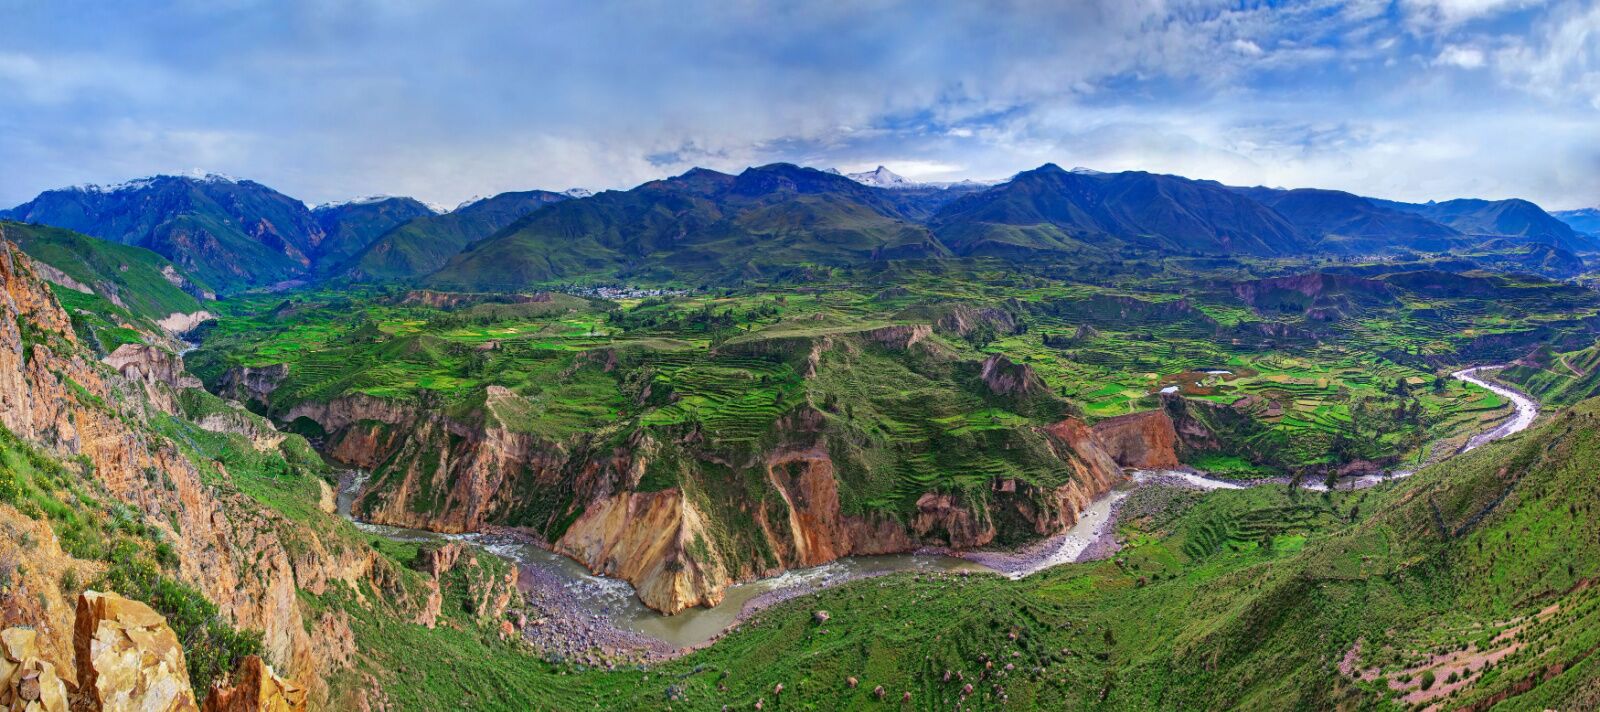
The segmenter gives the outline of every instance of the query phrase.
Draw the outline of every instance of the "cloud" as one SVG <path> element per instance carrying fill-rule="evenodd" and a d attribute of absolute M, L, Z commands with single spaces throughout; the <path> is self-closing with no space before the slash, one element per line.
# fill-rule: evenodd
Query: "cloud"
<path fill-rule="evenodd" d="M 1444 48 L 1434 60 L 1434 65 L 1452 66 L 1467 69 L 1475 69 L 1482 68 L 1485 64 L 1485 54 L 1483 50 L 1473 47 L 1450 45 Z"/>
<path fill-rule="evenodd" d="M 888 167 L 909 176 L 938 179 L 1001 177 L 1049 161 L 1108 169 L 1145 168 L 1246 182 L 1361 187 L 1444 196 L 1483 189 L 1560 202 L 1594 189 L 1594 179 L 1553 169 L 1569 156 L 1592 156 L 1599 139 L 1565 127 L 1591 124 L 1600 86 L 1594 75 L 1595 8 L 1589 3 L 1304 0 L 1283 4 L 1236 3 L 1229 0 L 1098 0 L 1068 3 L 884 2 L 868 13 L 844 3 L 531 4 L 501 0 L 477 3 L 293 0 L 270 4 L 178 2 L 157 13 L 109 4 L 87 19 L 45 4 L 0 27 L 0 205 L 15 204 L 54 184 L 109 181 L 196 166 L 256 179 L 312 202 L 376 193 L 405 193 L 446 205 L 475 194 L 534 188 L 620 188 L 701 165 L 726 171 L 779 160 L 822 166 Z M 1512 150 L 1503 137 L 1539 127 L 1529 116 L 1563 127 Z M 1473 163 L 1517 169 L 1483 179 Z M 1438 157 L 1418 163 L 1407 151 Z M 1438 65 L 1483 71 L 1437 71 Z"/>
<path fill-rule="evenodd" d="M 1543 0 L 1401 0 L 1400 5 L 1407 18 L 1408 23 L 1414 28 L 1432 31 L 1448 30 L 1464 24 L 1492 17 L 1507 12 L 1543 4 Z"/>
<path fill-rule="evenodd" d="M 1600 5 L 1574 1 L 1560 7 L 1535 23 L 1530 32 L 1509 40 L 1508 45 L 1494 54 L 1496 69 L 1505 84 L 1558 103 L 1574 100 L 1587 104 L 1594 109 L 1600 109 Z"/>
<path fill-rule="evenodd" d="M 1260 46 L 1254 42 L 1246 39 L 1236 39 L 1231 42 L 1229 46 L 1237 53 L 1245 56 L 1254 57 L 1261 56 L 1264 52 Z"/>

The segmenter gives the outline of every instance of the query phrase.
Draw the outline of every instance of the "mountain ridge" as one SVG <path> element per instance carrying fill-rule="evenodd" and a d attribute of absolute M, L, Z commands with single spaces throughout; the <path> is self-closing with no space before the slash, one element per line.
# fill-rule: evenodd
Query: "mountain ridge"
<path fill-rule="evenodd" d="M 53 189 L 2 215 L 150 248 L 227 293 L 311 280 L 422 281 L 436 287 L 516 289 L 528 284 L 570 278 L 725 281 L 774 276 L 807 264 L 841 266 L 907 259 L 962 257 L 1098 262 L 1150 254 L 1265 257 L 1314 254 L 1353 255 L 1411 251 L 1442 253 L 1474 248 L 1496 239 L 1545 244 L 1573 254 L 1600 250 L 1600 244 L 1529 201 L 1460 199 L 1428 204 L 1401 203 L 1325 189 L 1237 188 L 1212 181 L 1138 171 L 1110 173 L 1045 164 L 994 185 L 915 183 L 885 168 L 850 175 L 781 163 L 749 168 L 736 175 L 698 168 L 621 191 L 516 191 L 468 201 L 442 214 L 411 198 L 377 196 L 310 207 L 256 182 L 212 174 L 203 177 L 155 176 L 119 184 Z M 524 222 L 539 209 L 560 202 L 578 203 L 547 223 Z M 498 255 L 492 243 L 520 230 L 517 248 Z"/>

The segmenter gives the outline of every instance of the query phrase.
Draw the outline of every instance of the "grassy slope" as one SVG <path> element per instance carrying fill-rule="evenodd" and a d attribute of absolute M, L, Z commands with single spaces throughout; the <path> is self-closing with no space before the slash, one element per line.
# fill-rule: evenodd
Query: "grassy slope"
<path fill-rule="evenodd" d="M 909 690 L 916 708 L 949 708 L 964 681 L 943 681 L 946 669 L 978 688 L 968 707 L 996 708 L 1002 690 L 1012 708 L 1323 708 L 1340 699 L 1354 706 L 1389 704 L 1380 684 L 1340 678 L 1335 665 L 1359 638 L 1367 647 L 1362 662 L 1394 676 L 1427 652 L 1477 640 L 1555 601 L 1563 611 L 1529 628 L 1526 651 L 1482 674 L 1481 690 L 1462 693 L 1463 702 L 1491 694 L 1561 661 L 1576 664 L 1511 703 L 1515 706 L 1574 706 L 1592 691 L 1593 593 L 1572 588 L 1600 568 L 1591 462 L 1600 461 L 1600 404 L 1587 403 L 1531 432 L 1378 490 L 1324 496 L 1274 488 L 1206 495 L 1150 495 L 1164 500 L 1134 505 L 1121 533 L 1131 544 L 1115 561 L 1062 567 L 1017 583 L 989 576 L 927 579 L 906 574 L 851 584 L 777 607 L 708 650 L 650 669 L 607 673 L 540 661 L 466 614 L 459 589 L 448 592 L 444 624 L 434 632 L 402 621 L 392 609 L 363 607 L 341 594 L 301 598 L 309 611 L 338 607 L 351 613 L 361 652 L 355 669 L 336 678 L 336 688 L 349 691 L 371 673 L 402 710 L 464 706 L 479 709 L 718 709 L 724 704 L 829 709 L 866 706 L 877 684 L 894 700 Z M 367 538 L 316 508 L 320 466 L 298 438 L 278 453 L 256 453 L 240 437 L 210 434 L 172 420 L 158 424 L 198 462 L 224 461 L 239 492 L 348 546 L 375 546 L 415 586 L 417 574 L 405 571 L 415 551 Z M 535 342 L 559 354 L 581 351 L 606 322 L 580 313 L 540 314 L 516 329 L 538 324 Z M 650 348 L 675 344 L 666 334 L 709 342 L 716 333 L 700 330 L 691 304 L 644 306 L 663 320 L 633 336 Z M 430 332 L 419 313 L 383 313 L 374 328 L 405 341 L 422 370 L 438 368 L 446 351 L 417 338 Z M 112 550 L 101 519 L 55 513 L 36 503 L 41 514 L 59 520 L 65 545 L 93 558 Z M 275 321 L 266 344 L 335 343 L 347 333 L 327 317 Z M 850 314 L 851 297 L 791 295 L 782 306 L 804 314 Z M 468 321 L 452 324 L 441 342 L 507 339 L 506 324 Z M 792 336 L 796 326 L 753 310 L 755 303 L 735 299 L 737 323 Z M 896 420 L 897 392 L 862 399 L 874 423 Z M 899 366 L 867 347 L 848 366 L 873 372 Z M 849 381 L 843 369 L 816 384 L 822 395 L 873 386 Z M 831 611 L 832 621 L 819 627 L 810 616 L 817 607 Z M 157 542 L 150 541 L 142 558 L 159 562 Z M 946 426 L 982 429 L 986 418 Z M 811 333 L 830 328 L 806 316 Z M 971 403 L 959 403 L 959 412 L 980 413 Z M 210 406 L 197 394 L 196 415 Z M 781 705 L 772 689 L 784 683 Z"/>
<path fill-rule="evenodd" d="M 431 286 L 448 289 L 517 290 L 533 284 L 623 277 L 663 282 L 725 282 L 787 272 L 802 266 L 864 264 L 882 256 L 929 257 L 947 253 L 924 228 L 904 219 L 899 207 L 879 192 L 839 176 L 782 164 L 750 169 L 736 177 L 705 171 L 651 183 L 629 191 L 609 191 L 585 200 L 567 202 L 533 213 L 457 255 L 427 280 Z"/>
<path fill-rule="evenodd" d="M 650 708 L 671 683 L 687 688 L 687 710 L 748 705 L 783 681 L 786 702 L 834 709 L 869 703 L 866 691 L 881 683 L 895 696 L 908 689 L 919 708 L 949 707 L 962 683 L 943 683 L 944 670 L 960 671 L 971 681 L 983 667 L 982 655 L 1017 665 L 1013 672 L 976 686 L 991 693 L 995 683 L 1021 708 L 1327 708 L 1339 700 L 1357 707 L 1392 704 L 1380 683 L 1341 677 L 1336 664 L 1359 638 L 1365 646 L 1361 661 L 1393 676 L 1426 653 L 1487 639 L 1517 618 L 1559 602 L 1563 609 L 1524 635 L 1525 650 L 1474 676 L 1477 686 L 1452 697 L 1451 705 L 1485 698 L 1556 664 L 1579 662 L 1512 707 L 1564 706 L 1592 687 L 1593 667 L 1586 656 L 1600 640 L 1593 593 L 1573 588 L 1600 570 L 1591 464 L 1600 456 L 1600 403 L 1590 402 L 1526 435 L 1479 451 L 1380 491 L 1326 497 L 1272 489 L 1211 494 L 1171 520 L 1159 515 L 1123 525 L 1132 546 L 1115 561 L 1063 567 L 1018 583 L 989 578 L 915 580 L 910 574 L 854 584 L 780 607 L 713 648 L 663 668 L 631 698 L 639 708 Z M 833 620 L 821 627 L 808 618 L 813 608 L 829 609 Z M 865 682 L 853 691 L 843 682 L 850 674 Z M 729 692 L 715 690 L 725 668 Z M 995 706 L 979 694 L 976 708 Z"/>
<path fill-rule="evenodd" d="M 101 297 L 115 295 L 135 317 L 157 320 L 175 312 L 191 313 L 202 308 L 199 300 L 164 278 L 162 270 L 173 266 L 168 260 L 146 249 L 100 240 L 67 230 L 45 226 L 8 222 L 0 225 L 6 237 L 17 243 L 32 257 L 58 269 L 79 282 L 92 288 Z"/>
<path fill-rule="evenodd" d="M 1505 691 L 1531 675 L 1544 681 L 1507 702 L 1509 709 L 1574 708 L 1593 700 L 1595 667 L 1588 654 L 1600 641 L 1600 606 L 1591 590 L 1574 587 L 1600 570 L 1595 512 L 1597 494 L 1588 464 L 1600 456 L 1600 403 L 1587 403 L 1531 432 L 1376 491 L 1320 496 L 1274 488 L 1203 495 L 1149 491 L 1130 501 L 1121 533 L 1130 543 L 1117 560 L 1060 567 L 1023 581 L 902 574 L 824 590 L 769 610 L 710 648 L 649 670 L 568 675 L 539 666 L 509 666 L 504 650 L 451 638 L 397 636 L 386 644 L 470 654 L 445 660 L 418 654 L 395 690 L 421 699 L 469 679 L 479 708 L 493 708 L 720 709 L 723 705 L 839 709 L 875 706 L 872 690 L 882 684 L 893 702 L 909 690 L 915 709 L 949 709 L 969 681 L 977 690 L 965 703 L 972 709 L 1015 709 L 1248 709 L 1405 708 L 1378 679 L 1358 681 L 1339 673 L 1338 663 L 1359 639 L 1364 644 L 1359 662 L 1415 689 L 1423 677 L 1414 664 L 1431 653 L 1487 642 L 1523 617 L 1558 603 L 1561 609 L 1512 636 L 1526 647 L 1495 665 L 1473 671 L 1472 684 L 1448 699 L 1453 707 Z M 530 703 L 482 697 L 486 689 L 528 691 Z M 811 618 L 819 608 L 832 614 L 826 625 Z"/>
<path fill-rule="evenodd" d="M 1600 395 L 1600 345 L 1558 354 L 1547 350 L 1541 351 L 1538 365 L 1518 365 L 1500 372 L 1498 377 L 1521 388 L 1542 401 L 1556 405 L 1568 405 L 1584 399 Z"/>
<path fill-rule="evenodd" d="M 360 281 L 406 280 L 426 275 L 438 269 L 468 245 L 488 237 L 523 216 L 546 205 L 564 200 L 564 195 L 543 191 L 502 194 L 442 215 L 423 216 L 400 225 L 380 236 L 355 252 L 348 262 L 333 269 L 333 274 L 348 274 Z"/>
<path fill-rule="evenodd" d="M 1427 441 L 1474 427 L 1505 406 L 1493 395 L 1439 377 L 1451 364 L 1491 361 L 1542 339 L 1563 340 L 1585 328 L 1573 317 L 1597 311 L 1593 295 L 1548 282 L 1451 275 L 1402 275 L 1389 302 L 1335 295 L 1343 320 L 1317 323 L 1296 312 L 1255 312 L 1224 288 L 1193 288 L 1217 272 L 1174 269 L 1171 276 L 1139 281 L 1126 288 L 1079 284 L 986 269 L 979 263 L 967 269 L 833 275 L 822 287 L 777 286 L 610 306 L 576 300 L 540 305 L 484 305 L 454 312 L 376 303 L 362 295 L 311 295 L 285 307 L 278 297 L 239 302 L 189 363 L 209 383 L 228 367 L 291 363 L 291 374 L 277 406 L 354 391 L 407 400 L 428 393 L 451 403 L 481 402 L 481 386 L 494 382 L 548 405 L 529 412 L 528 427 L 551 434 L 624 420 L 640 409 L 616 406 L 633 378 L 663 379 L 689 397 L 700 387 L 720 388 L 703 368 L 743 370 L 752 382 L 773 381 L 780 360 L 794 373 L 811 342 L 832 334 L 895 323 L 930 323 L 958 307 L 1006 312 L 1022 326 L 980 342 L 944 332 L 941 341 L 965 360 L 1000 352 L 1035 369 L 1054 393 L 1073 401 L 1093 420 L 1157 407 L 1156 391 L 1176 386 L 1189 398 L 1227 405 L 1245 397 L 1261 399 L 1252 416 L 1266 425 L 1247 450 L 1274 455 L 1262 463 L 1279 469 L 1317 467 L 1337 444 L 1352 458 L 1422 458 Z M 611 386 L 585 369 L 570 369 L 581 352 L 597 348 L 632 354 Z M 730 354 L 764 339 L 776 350 L 752 361 L 694 365 L 692 353 L 714 347 Z M 866 390 L 822 380 L 810 386 L 814 400 L 857 401 Z M 676 422 L 708 402 L 699 396 L 646 417 L 648 422 Z M 892 405 L 864 407 L 860 420 L 895 420 Z M 985 405 L 970 400 L 938 417 L 979 416 Z M 1466 284 L 1455 292 L 1437 293 L 1439 284 Z M 1232 374 L 1206 375 L 1201 369 L 1227 369 Z M 879 364 L 868 353 L 855 366 Z M 558 423 L 560 412 L 578 416 Z"/>

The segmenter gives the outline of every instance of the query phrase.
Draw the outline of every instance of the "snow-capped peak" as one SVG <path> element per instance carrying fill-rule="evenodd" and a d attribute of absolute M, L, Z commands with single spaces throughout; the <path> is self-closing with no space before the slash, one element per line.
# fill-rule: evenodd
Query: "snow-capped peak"
<path fill-rule="evenodd" d="M 347 206 L 373 204 L 393 199 L 397 196 L 383 195 L 372 195 L 364 197 L 341 201 L 331 201 L 314 206 L 312 210 L 324 210 Z"/>
<path fill-rule="evenodd" d="M 112 184 L 79 184 L 62 190 L 107 194 L 147 189 L 162 179 L 171 179 L 198 182 L 217 183 L 237 183 L 241 181 L 225 174 L 206 172 L 195 169 L 181 175 L 159 174 Z"/>
<path fill-rule="evenodd" d="M 446 211 L 449 212 L 456 212 L 488 199 L 486 196 L 479 195 L 475 195 L 458 204 L 452 211 Z"/>
<path fill-rule="evenodd" d="M 1080 166 L 1072 168 L 1069 172 L 1073 174 L 1084 175 L 1104 175 L 1104 171 L 1102 171 Z"/>
<path fill-rule="evenodd" d="M 593 196 L 593 192 L 584 188 L 571 188 L 561 192 L 561 194 L 574 199 L 579 199 Z"/>
<path fill-rule="evenodd" d="M 884 166 L 880 165 L 874 171 L 846 174 L 849 178 L 865 185 L 882 188 L 909 188 L 920 187 L 920 184 L 911 181 L 891 171 Z"/>

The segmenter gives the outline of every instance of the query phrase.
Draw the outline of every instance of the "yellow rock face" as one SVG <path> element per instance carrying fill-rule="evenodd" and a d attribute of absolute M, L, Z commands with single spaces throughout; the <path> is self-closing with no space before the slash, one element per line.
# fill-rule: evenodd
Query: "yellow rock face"
<path fill-rule="evenodd" d="M 198 710 L 188 676 L 181 646 L 163 617 L 142 603 L 111 593 L 88 591 L 79 597 L 74 639 L 81 691 L 93 709 L 108 712 L 174 712 Z"/>
<path fill-rule="evenodd" d="M 37 646 L 37 632 L 28 628 L 11 628 L 0 632 L 0 710 L 7 712 L 67 712 L 68 707 L 66 687 L 56 673 L 54 665 L 41 659 Z"/>
<path fill-rule="evenodd" d="M 238 669 L 232 674 L 232 686 L 215 686 L 207 696 L 203 712 L 304 712 L 307 708 L 307 691 L 277 676 L 266 663 L 256 656 L 250 656 L 240 661 Z"/>

